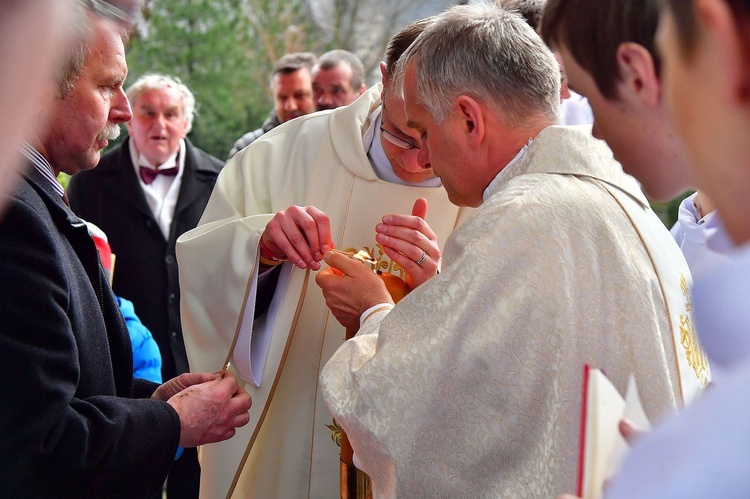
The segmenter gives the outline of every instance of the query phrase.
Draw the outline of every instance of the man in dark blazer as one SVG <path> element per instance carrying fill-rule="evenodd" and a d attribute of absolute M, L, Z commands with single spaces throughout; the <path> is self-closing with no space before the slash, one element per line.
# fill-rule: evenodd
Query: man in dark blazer
<path fill-rule="evenodd" d="M 0 497 L 148 497 L 159 491 L 179 446 L 191 447 L 228 438 L 248 420 L 249 397 L 229 373 L 186 373 L 161 385 L 133 379 L 131 347 L 127 330 L 101 267 L 95 245 L 84 223 L 65 205 L 62 187 L 55 178 L 61 171 L 72 175 L 97 164 L 100 150 L 119 133 L 118 124 L 131 119 L 131 110 L 122 88 L 127 72 L 121 32 L 106 20 L 92 20 L 90 38 L 81 33 L 70 53 L 54 94 L 39 100 L 36 131 L 21 148 L 30 168 L 9 200 L 8 209 L 0 226 L 0 360 L 4 373 L 0 388 Z"/>
<path fill-rule="evenodd" d="M 133 110 L 133 119 L 127 124 L 130 137 L 102 157 L 96 168 L 71 178 L 68 191 L 71 207 L 76 214 L 100 227 L 106 234 L 115 257 L 112 287 L 116 294 L 133 302 L 136 313 L 153 334 L 161 352 L 163 380 L 189 371 L 180 322 L 180 298 L 175 243 L 179 236 L 196 226 L 207 203 L 223 162 L 194 147 L 186 137 L 192 126 L 195 100 L 189 89 L 177 79 L 169 76 L 149 74 L 138 79 L 126 92 Z M 186 451 L 170 472 L 167 489 L 169 499 L 198 498 L 200 471 L 197 458 L 193 449 Z"/>

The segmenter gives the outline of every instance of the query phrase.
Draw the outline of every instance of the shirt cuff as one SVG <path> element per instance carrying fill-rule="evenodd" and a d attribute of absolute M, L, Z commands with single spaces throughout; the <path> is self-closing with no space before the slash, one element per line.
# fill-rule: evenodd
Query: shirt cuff
<path fill-rule="evenodd" d="M 360 317 L 360 326 L 361 328 L 367 318 L 374 313 L 381 310 L 390 310 L 394 308 L 394 305 L 390 303 L 379 303 L 369 308 L 362 313 Z"/>

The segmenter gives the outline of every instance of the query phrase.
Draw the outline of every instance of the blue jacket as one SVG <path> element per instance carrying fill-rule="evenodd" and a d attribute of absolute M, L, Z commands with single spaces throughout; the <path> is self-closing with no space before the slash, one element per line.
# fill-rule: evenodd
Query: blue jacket
<path fill-rule="evenodd" d="M 161 355 L 158 346 L 149 330 L 142 323 L 135 312 L 133 302 L 120 297 L 116 297 L 121 312 L 125 320 L 132 344 L 133 358 L 133 377 L 144 379 L 161 384 L 162 382 L 161 369 Z"/>

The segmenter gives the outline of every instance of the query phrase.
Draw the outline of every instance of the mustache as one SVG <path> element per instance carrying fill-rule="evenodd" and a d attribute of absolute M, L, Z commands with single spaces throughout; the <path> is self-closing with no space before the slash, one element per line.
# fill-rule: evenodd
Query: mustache
<path fill-rule="evenodd" d="M 105 140 L 110 141 L 117 139 L 120 135 L 121 131 L 120 127 L 116 124 L 109 124 L 97 135 L 96 140 L 97 142 Z"/>

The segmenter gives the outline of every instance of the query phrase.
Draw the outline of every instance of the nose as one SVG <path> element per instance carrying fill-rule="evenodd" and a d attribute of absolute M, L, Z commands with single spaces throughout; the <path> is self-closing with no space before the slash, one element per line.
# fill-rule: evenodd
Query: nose
<path fill-rule="evenodd" d="M 429 151 L 427 145 L 423 140 L 421 149 L 419 149 L 417 156 L 417 163 L 423 168 L 427 169 L 431 168 L 430 160 L 429 155 Z"/>
<path fill-rule="evenodd" d="M 407 150 L 402 150 L 401 161 L 405 170 L 414 173 L 422 171 L 424 167 L 418 162 L 419 149 L 414 148 Z"/>
<path fill-rule="evenodd" d="M 322 93 L 317 97 L 316 102 L 319 106 L 328 106 L 332 105 L 332 100 L 330 96 L 326 93 Z"/>
<path fill-rule="evenodd" d="M 561 102 L 571 97 L 571 92 L 568 85 L 566 80 L 563 79 L 561 83 L 561 87 L 560 96 Z"/>
<path fill-rule="evenodd" d="M 132 118 L 132 111 L 127 96 L 122 88 L 120 88 L 113 99 L 113 104 L 110 111 L 109 121 L 116 124 L 130 121 Z"/>
<path fill-rule="evenodd" d="M 299 107 L 295 99 L 290 99 L 286 101 L 285 100 L 283 108 L 287 111 L 294 111 L 298 109 Z"/>

